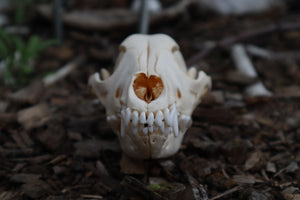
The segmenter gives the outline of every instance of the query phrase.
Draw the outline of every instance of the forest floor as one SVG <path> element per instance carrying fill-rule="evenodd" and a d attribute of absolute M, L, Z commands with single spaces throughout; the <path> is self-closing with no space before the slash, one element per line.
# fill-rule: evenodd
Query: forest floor
<path fill-rule="evenodd" d="M 105 109 L 95 97 L 89 93 L 87 83 L 89 76 L 102 68 L 107 68 L 111 73 L 118 53 L 118 45 L 128 35 L 136 32 L 136 27 L 130 26 L 104 31 L 83 30 L 72 26 L 66 26 L 64 30 L 64 39 L 61 45 L 49 47 L 42 53 L 37 61 L 34 78 L 26 86 L 15 90 L 0 84 L 0 199 L 41 199 L 45 200 L 84 199 L 212 199 L 237 200 L 243 199 L 270 200 L 275 199 L 300 200 L 300 62 L 299 56 L 300 38 L 299 27 L 294 29 L 275 28 L 263 34 L 254 32 L 278 24 L 284 25 L 300 21 L 300 16 L 286 12 L 271 11 L 260 15 L 237 17 L 222 17 L 209 13 L 199 14 L 197 10 L 189 7 L 189 11 L 165 22 L 157 22 L 151 25 L 149 33 L 167 33 L 177 41 L 186 60 L 193 62 L 192 58 L 200 52 L 206 51 L 208 42 L 216 42 L 217 46 L 202 57 L 198 57 L 195 62 L 199 70 L 203 70 L 212 77 L 213 88 L 211 92 L 196 109 L 193 115 L 193 125 L 187 132 L 179 152 L 168 158 L 156 160 L 136 160 L 128 157 L 122 153 L 117 137 L 106 123 Z M 254 45 L 275 52 L 273 57 L 265 58 L 249 55 L 258 74 L 256 79 L 246 77 L 237 70 L 232 59 L 231 45 L 236 42 L 246 45 Z M 31 21 L 29 26 L 34 33 L 50 38 L 52 22 L 38 16 Z M 245 95 L 245 89 L 259 79 L 273 95 L 266 97 L 253 97 Z M 72 66 L 69 75 L 50 84 L 46 84 L 41 75 L 58 70 L 68 63 Z M 223 44 L 226 38 L 231 38 L 235 42 Z"/>

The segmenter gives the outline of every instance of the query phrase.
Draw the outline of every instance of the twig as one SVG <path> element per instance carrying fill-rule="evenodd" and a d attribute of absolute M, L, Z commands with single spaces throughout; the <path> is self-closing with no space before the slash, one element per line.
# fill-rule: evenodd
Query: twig
<path fill-rule="evenodd" d="M 254 45 L 247 45 L 246 48 L 247 52 L 252 55 L 255 56 L 267 59 L 282 60 L 291 60 L 289 59 L 296 60 L 300 60 L 300 51 L 290 52 L 274 52 L 270 50 L 260 47 L 258 47 Z"/>
<path fill-rule="evenodd" d="M 87 194 L 83 194 L 79 196 L 83 197 L 81 198 L 88 199 L 103 199 L 103 197 L 99 195 L 91 195 Z"/>
<path fill-rule="evenodd" d="M 237 186 L 224 192 L 218 195 L 211 198 L 210 200 L 215 200 L 227 195 L 235 192 L 241 189 L 240 186 Z"/>
<path fill-rule="evenodd" d="M 44 85 L 47 87 L 51 85 L 60 80 L 66 76 L 71 72 L 79 65 L 83 62 L 84 58 L 85 57 L 81 56 L 79 57 L 78 57 L 64 66 L 55 73 L 50 75 L 46 76 L 43 80 Z"/>
<path fill-rule="evenodd" d="M 247 31 L 238 35 L 234 36 L 228 37 L 224 39 L 219 42 L 219 46 L 224 47 L 222 48 L 227 48 L 234 44 L 238 42 L 244 41 L 244 40 L 259 36 L 270 34 L 274 32 L 279 32 L 284 31 L 295 30 L 300 29 L 300 23 L 298 22 L 283 22 L 281 23 L 276 24 L 272 24 L 253 30 Z"/>
<path fill-rule="evenodd" d="M 192 188 L 193 193 L 194 197 L 195 200 L 209 200 L 207 193 L 202 184 L 199 184 L 197 180 L 187 172 L 186 171 L 186 175 Z"/>
<path fill-rule="evenodd" d="M 295 30 L 300 29 L 300 22 L 280 22 L 282 23 L 275 24 L 271 24 L 257 29 L 244 32 L 234 36 L 230 36 L 223 39 L 215 43 L 217 44 L 213 46 L 209 46 L 205 48 L 200 52 L 191 57 L 187 62 L 188 66 L 194 65 L 206 57 L 210 54 L 216 49 L 221 47 L 226 49 L 236 43 L 244 41 L 248 39 L 264 35 L 270 34 L 274 32 L 277 32 Z"/>

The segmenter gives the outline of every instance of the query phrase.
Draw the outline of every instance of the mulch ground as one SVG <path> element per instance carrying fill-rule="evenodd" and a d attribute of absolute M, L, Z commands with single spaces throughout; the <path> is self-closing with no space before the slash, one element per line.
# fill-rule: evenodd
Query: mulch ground
<path fill-rule="evenodd" d="M 48 48 L 40 57 L 36 66 L 36 76 L 28 85 L 16 92 L 1 85 L 0 105 L 0 199 L 41 199 L 45 200 L 84 199 L 226 199 L 249 199 L 265 200 L 280 199 L 293 200 L 300 199 L 300 125 L 300 59 L 264 59 L 253 56 L 251 57 L 261 80 L 269 90 L 273 92 L 273 97 L 246 97 L 243 90 L 254 81 L 244 78 L 237 72 L 228 49 L 223 47 L 217 48 L 198 62 L 198 69 L 203 70 L 212 77 L 213 85 L 212 91 L 196 109 L 193 115 L 193 125 L 187 132 L 179 152 L 171 157 L 159 160 L 136 160 L 128 157 L 122 153 L 117 138 L 106 122 L 105 109 L 88 90 L 87 81 L 90 75 L 104 67 L 111 71 L 117 55 L 118 45 L 127 35 L 136 32 L 133 27 L 105 32 L 82 31 L 71 27 L 66 27 L 63 45 Z M 219 17 L 210 13 L 208 16 L 199 14 L 180 16 L 166 24 L 154 24 L 150 29 L 152 33 L 161 32 L 169 34 L 179 43 L 185 58 L 190 58 L 203 49 L 204 41 L 217 41 L 281 21 L 300 21 L 300 16 L 274 11 L 263 15 L 239 17 Z M 243 44 L 251 44 L 278 52 L 292 52 L 300 49 L 300 30 L 288 31 L 276 31 L 243 40 Z M 44 86 L 39 74 L 57 70 L 75 58 L 84 55 L 83 61 L 66 77 L 48 86 Z M 49 35 L 50 22 L 35 18 L 31 26 L 40 34 Z"/>

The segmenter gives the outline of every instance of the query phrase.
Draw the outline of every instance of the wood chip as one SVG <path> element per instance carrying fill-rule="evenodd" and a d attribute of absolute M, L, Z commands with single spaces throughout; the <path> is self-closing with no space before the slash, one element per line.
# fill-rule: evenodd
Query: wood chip
<path fill-rule="evenodd" d="M 235 182 L 239 184 L 252 184 L 256 183 L 256 181 L 255 177 L 248 175 L 235 175 L 232 177 L 234 181 Z"/>
<path fill-rule="evenodd" d="M 40 127 L 44 125 L 50 120 L 52 116 L 51 114 L 51 110 L 47 104 L 45 103 L 41 103 L 39 104 L 22 110 L 17 113 L 17 121 L 24 126 L 25 129 L 30 129 Z"/>
<path fill-rule="evenodd" d="M 41 178 L 41 175 L 39 174 L 29 174 L 21 173 L 19 174 L 14 174 L 10 179 L 10 181 L 17 183 L 27 183 L 31 182 L 35 180 L 37 180 Z"/>
<path fill-rule="evenodd" d="M 251 169 L 256 166 L 259 162 L 261 158 L 262 153 L 260 151 L 256 151 L 255 153 L 254 151 L 246 161 L 245 166 L 244 164 L 244 169 L 247 171 Z"/>
<path fill-rule="evenodd" d="M 272 173 L 276 173 L 277 169 L 276 171 L 276 167 L 274 163 L 272 162 L 268 162 L 266 168 L 267 171 Z"/>
<path fill-rule="evenodd" d="M 21 103 L 28 103 L 32 104 L 37 103 L 43 92 L 44 87 L 43 86 L 42 82 L 39 80 L 35 80 L 37 81 L 34 81 L 28 86 L 15 92 L 8 96 L 13 101 Z"/>

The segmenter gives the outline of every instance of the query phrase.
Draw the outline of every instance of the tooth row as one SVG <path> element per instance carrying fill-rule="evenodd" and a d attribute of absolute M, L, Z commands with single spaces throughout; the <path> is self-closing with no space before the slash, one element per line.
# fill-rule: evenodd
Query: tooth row
<path fill-rule="evenodd" d="M 162 111 L 160 110 L 155 113 L 151 112 L 147 114 L 144 112 L 139 113 L 137 110 L 132 111 L 129 107 L 123 107 L 119 116 L 121 119 L 121 123 L 120 132 L 121 136 L 124 136 L 127 129 L 131 126 L 130 131 L 134 134 L 141 133 L 145 135 L 153 133 L 157 133 L 159 131 L 167 135 L 173 132 L 176 138 L 179 134 L 179 130 L 186 130 L 190 126 L 191 122 L 191 117 L 184 115 L 179 115 L 179 114 L 174 103 L 170 108 L 171 109 L 167 108 Z M 117 117 L 115 115 L 107 116 L 107 121 L 115 121 Z"/>

